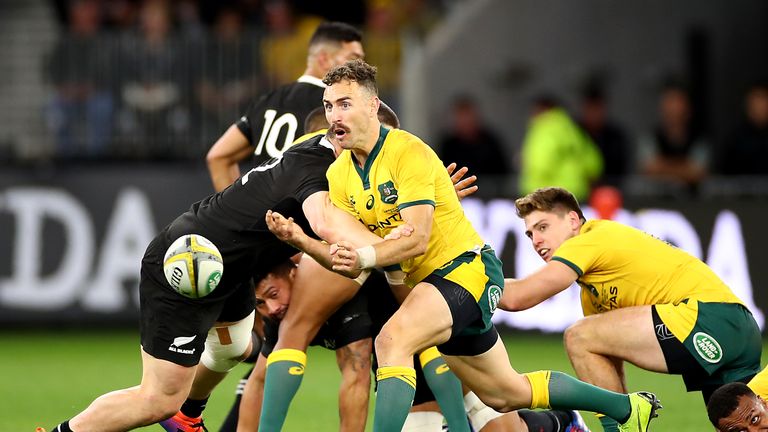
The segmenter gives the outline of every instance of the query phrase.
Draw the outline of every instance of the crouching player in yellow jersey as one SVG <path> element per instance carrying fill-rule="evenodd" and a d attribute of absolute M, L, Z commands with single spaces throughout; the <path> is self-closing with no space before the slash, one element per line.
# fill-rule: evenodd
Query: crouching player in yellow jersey
<path fill-rule="evenodd" d="M 719 432 L 738 432 L 745 431 L 749 432 L 768 431 L 768 381 L 768 367 L 759 373 L 748 383 L 735 382 L 727 384 L 717 389 L 712 395 L 707 405 L 708 417 Z"/>
<path fill-rule="evenodd" d="M 520 408 L 578 409 L 599 412 L 617 420 L 624 431 L 645 431 L 658 406 L 655 396 L 647 393 L 630 395 L 608 391 L 582 382 L 563 373 L 548 371 L 520 374 L 511 367 L 503 344 L 491 322 L 491 316 L 501 296 L 504 282 L 500 261 L 475 231 L 461 209 L 449 177 L 435 153 L 418 138 L 402 130 L 382 128 L 375 115 L 379 104 L 374 68 L 362 61 L 352 61 L 331 70 L 325 77 L 324 103 L 332 143 L 344 150 L 328 170 L 329 194 L 334 204 L 356 216 L 373 232 L 383 238 L 393 229 L 405 223 L 413 227 L 411 235 L 356 249 L 343 240 L 329 247 L 307 238 L 292 243 L 340 273 L 354 277 L 364 269 L 400 265 L 412 290 L 398 310 L 384 326 L 375 343 L 379 360 L 374 432 L 400 432 L 413 399 L 415 377 L 412 354 L 436 344 L 451 369 L 485 404 L 498 411 L 505 412 Z M 291 222 L 273 213 L 270 229 Z M 286 232 L 293 233 L 294 227 L 284 227 Z"/>
<path fill-rule="evenodd" d="M 623 366 L 624 360 L 649 371 L 682 375 L 688 391 L 701 390 L 706 402 L 714 390 L 725 383 L 736 381 L 747 382 L 758 372 L 762 345 L 759 328 L 751 314 L 743 304 L 706 264 L 678 248 L 634 228 L 609 220 L 585 220 L 574 195 L 562 188 L 543 188 L 515 201 L 518 215 L 524 220 L 527 235 L 546 265 L 522 280 L 507 279 L 500 308 L 512 311 L 527 309 L 566 289 L 575 281 L 581 288 L 581 302 L 585 317 L 566 330 L 564 338 L 569 357 L 579 378 L 600 387 L 619 392 L 627 392 Z M 610 419 L 602 418 L 605 430 L 616 430 Z"/>

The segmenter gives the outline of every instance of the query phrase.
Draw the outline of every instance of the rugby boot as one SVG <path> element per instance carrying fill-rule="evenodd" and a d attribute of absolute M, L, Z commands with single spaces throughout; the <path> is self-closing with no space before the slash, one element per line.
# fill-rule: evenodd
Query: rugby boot
<path fill-rule="evenodd" d="M 564 432 L 590 432 L 590 431 L 579 412 L 574 410 L 575 411 L 570 411 L 572 417 L 572 421 L 567 425 Z"/>
<path fill-rule="evenodd" d="M 627 421 L 619 425 L 619 431 L 624 432 L 648 432 L 650 421 L 654 418 L 658 416 L 657 410 L 663 408 L 659 400 L 653 393 L 647 392 L 636 392 L 629 395 L 631 410 L 630 415 Z"/>
<path fill-rule="evenodd" d="M 158 423 L 168 432 L 208 432 L 207 428 L 204 425 L 202 417 L 191 418 L 178 411 L 174 416 Z"/>

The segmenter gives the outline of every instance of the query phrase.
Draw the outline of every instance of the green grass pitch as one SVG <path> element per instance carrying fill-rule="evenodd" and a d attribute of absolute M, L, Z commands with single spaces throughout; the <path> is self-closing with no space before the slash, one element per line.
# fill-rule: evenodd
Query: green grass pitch
<path fill-rule="evenodd" d="M 49 428 L 83 410 L 97 395 L 138 384 L 141 377 L 138 331 L 33 331 L 0 332 L 0 345 L 4 354 L 0 358 L 0 431 L 34 431 L 37 426 Z M 338 430 L 336 399 L 339 376 L 333 352 L 313 347 L 309 353 L 306 375 L 298 394 L 292 405 L 284 431 L 320 432 Z M 629 388 L 633 390 L 646 389 L 657 393 L 665 407 L 652 428 L 657 431 L 711 431 L 699 393 L 685 393 L 681 378 L 646 372 L 627 366 Z M 562 346 L 561 337 L 556 335 L 508 334 L 505 338 L 512 365 L 519 371 L 550 369 L 573 373 Z M 248 365 L 239 365 L 214 393 L 205 414 L 208 429 L 216 431 L 228 411 L 237 381 L 247 371 Z M 595 431 L 601 430 L 593 416 L 585 412 L 586 420 Z M 147 431 L 162 431 L 158 425 L 140 429 Z"/>

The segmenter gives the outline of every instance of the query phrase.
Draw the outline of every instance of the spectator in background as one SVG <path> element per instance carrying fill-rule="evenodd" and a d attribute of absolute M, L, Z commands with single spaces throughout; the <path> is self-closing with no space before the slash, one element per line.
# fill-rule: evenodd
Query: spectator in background
<path fill-rule="evenodd" d="M 685 87 L 678 83 L 667 83 L 662 90 L 659 102 L 659 122 L 654 131 L 652 144 L 645 146 L 650 148 L 652 155 L 643 162 L 643 171 L 648 177 L 694 187 L 707 175 L 706 167 L 708 156 L 708 149 L 706 144 L 701 138 L 695 126 L 689 94 Z"/>
<path fill-rule="evenodd" d="M 199 139 L 206 144 L 215 141 L 245 109 L 248 102 L 255 96 L 258 89 L 259 66 L 258 39 L 253 35 L 244 32 L 242 17 L 235 8 L 223 8 L 218 12 L 210 37 L 206 39 L 199 65 L 201 69 L 195 80 L 195 99 L 201 120 L 196 124 L 200 129 Z"/>
<path fill-rule="evenodd" d="M 268 0 L 265 4 L 265 16 L 267 32 L 261 42 L 262 64 L 266 79 L 270 87 L 275 87 L 295 81 L 296 76 L 301 76 L 306 67 L 306 50 L 314 31 L 320 23 L 320 19 L 300 16 L 295 14 L 288 0 Z"/>
<path fill-rule="evenodd" d="M 460 167 L 467 166 L 472 173 L 479 175 L 482 179 L 483 175 L 504 176 L 510 173 L 509 157 L 504 154 L 503 144 L 498 136 L 484 124 L 476 102 L 470 97 L 466 95 L 457 96 L 452 105 L 452 128 L 439 142 L 441 160 L 454 162 Z"/>
<path fill-rule="evenodd" d="M 190 122 L 189 109 L 190 66 L 185 56 L 191 53 L 173 33 L 169 4 L 162 1 L 150 1 L 143 4 L 139 14 L 140 33 L 126 35 L 122 41 L 120 55 L 119 89 L 121 96 L 121 103 L 118 124 L 121 156 L 137 157 L 176 157 L 187 152 Z"/>
<path fill-rule="evenodd" d="M 520 193 L 526 195 L 539 188 L 555 186 L 569 189 L 581 203 L 588 197 L 592 185 L 603 173 L 603 159 L 598 148 L 589 137 L 572 119 L 553 97 L 545 94 L 536 98 L 533 103 L 531 118 L 522 148 L 521 160 Z"/>
<path fill-rule="evenodd" d="M 57 42 L 46 64 L 47 75 L 56 90 L 46 108 L 46 120 L 48 127 L 54 134 L 56 146 L 55 155 L 62 158 L 97 157 L 104 155 L 107 151 L 112 129 L 113 98 L 109 88 L 110 66 L 109 50 L 103 37 L 99 37 L 101 14 L 99 3 L 94 0 L 78 0 L 73 2 L 69 10 L 69 29 Z"/>
<path fill-rule="evenodd" d="M 601 182 L 616 186 L 620 186 L 623 180 L 630 172 L 633 160 L 634 151 L 631 147 L 624 130 L 612 120 L 609 114 L 607 100 L 603 89 L 596 84 L 588 84 L 582 93 L 578 123 L 599 149 L 602 156 L 604 169 Z"/>
<path fill-rule="evenodd" d="M 379 85 L 379 96 L 384 100 L 397 112 L 399 107 L 398 94 L 400 83 L 401 47 L 398 11 L 396 0 L 369 0 L 366 22 L 365 26 L 366 50 L 368 61 L 378 67 L 377 81 Z"/>
<path fill-rule="evenodd" d="M 720 159 L 722 173 L 728 175 L 768 175 L 768 82 L 761 82 L 750 87 L 745 98 L 745 122 L 733 132 L 723 146 Z"/>

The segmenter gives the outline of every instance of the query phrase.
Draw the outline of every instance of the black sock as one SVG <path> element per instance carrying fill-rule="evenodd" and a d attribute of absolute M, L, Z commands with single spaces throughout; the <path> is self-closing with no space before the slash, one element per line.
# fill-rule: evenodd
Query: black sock
<path fill-rule="evenodd" d="M 557 420 L 546 411 L 517 410 L 519 415 L 527 425 L 529 432 L 553 432 L 558 431 L 559 427 Z"/>
<path fill-rule="evenodd" d="M 180 410 L 182 414 L 192 418 L 200 417 L 207 404 L 208 398 L 204 398 L 206 399 L 200 400 L 187 399 L 183 404 Z"/>
<path fill-rule="evenodd" d="M 65 421 L 52 429 L 51 432 L 73 432 L 69 426 L 69 421 Z"/>
<path fill-rule="evenodd" d="M 539 411 L 523 410 L 518 410 L 518 413 L 528 427 L 529 432 L 564 432 L 566 427 L 570 424 L 573 419 L 572 412 L 568 411 L 554 410 Z"/>

